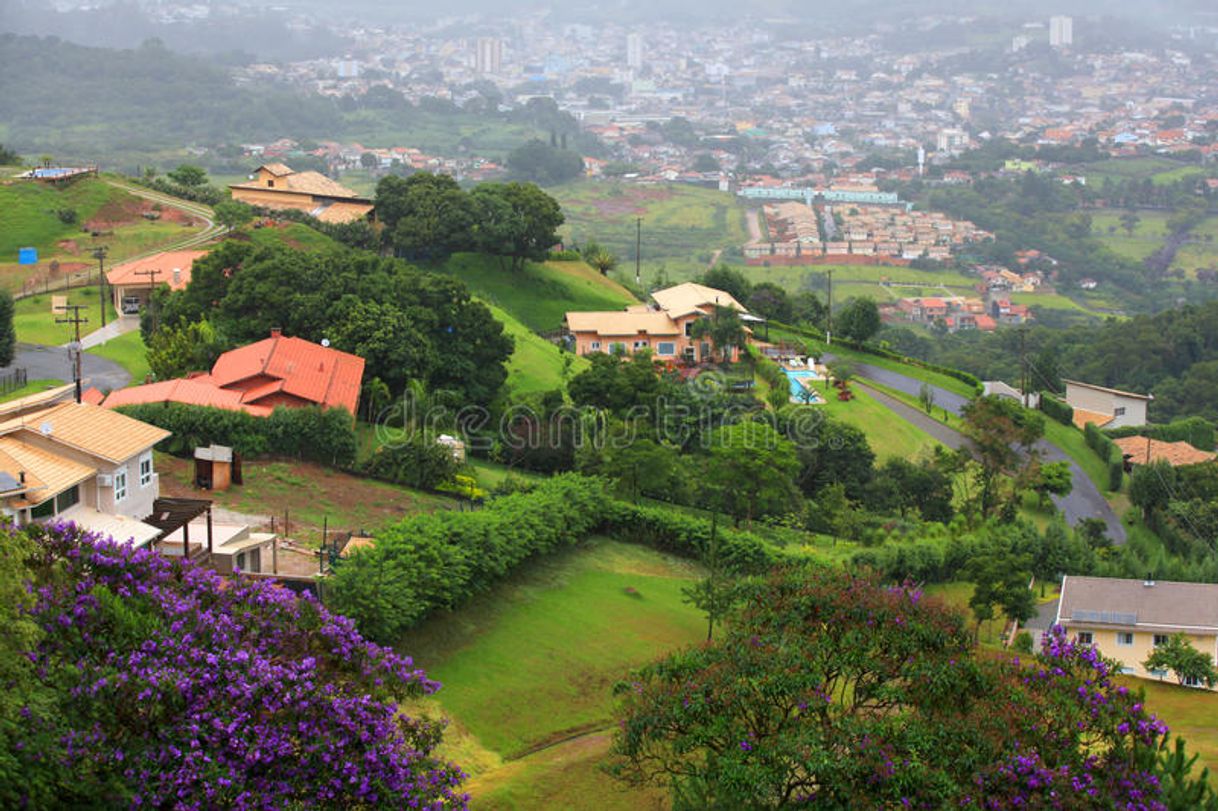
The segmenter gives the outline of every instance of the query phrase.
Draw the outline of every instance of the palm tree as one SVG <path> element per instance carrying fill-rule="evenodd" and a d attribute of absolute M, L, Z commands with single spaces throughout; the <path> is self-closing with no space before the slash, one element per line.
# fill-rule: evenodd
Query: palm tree
<path fill-rule="evenodd" d="M 716 306 L 712 314 L 695 322 L 691 330 L 692 337 L 698 338 L 709 337 L 724 362 L 730 361 L 732 347 L 743 347 L 747 340 L 747 335 L 738 313 L 730 307 Z"/>

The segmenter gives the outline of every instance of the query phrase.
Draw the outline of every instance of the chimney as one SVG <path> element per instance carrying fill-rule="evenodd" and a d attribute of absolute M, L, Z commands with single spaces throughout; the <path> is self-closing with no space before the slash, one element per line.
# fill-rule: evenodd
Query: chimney
<path fill-rule="evenodd" d="M 272 327 L 270 331 L 270 338 L 278 338 L 282 336 L 282 331 L 280 327 Z"/>
<path fill-rule="evenodd" d="M 172 271 L 172 283 L 175 287 L 181 283 L 181 269 L 176 267 Z"/>
<path fill-rule="evenodd" d="M 1155 582 L 1153 578 L 1153 573 L 1148 572 L 1144 581 L 1144 587 L 1155 587 Z"/>
<path fill-rule="evenodd" d="M 18 478 L 21 485 L 25 485 L 26 481 L 26 473 L 24 470 L 20 470 Z"/>

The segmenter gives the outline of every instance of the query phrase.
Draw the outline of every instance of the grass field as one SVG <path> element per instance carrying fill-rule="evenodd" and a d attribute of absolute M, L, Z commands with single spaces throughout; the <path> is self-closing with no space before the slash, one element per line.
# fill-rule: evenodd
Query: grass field
<path fill-rule="evenodd" d="M 1116 180 L 1142 179 L 1149 178 L 1157 185 L 1165 185 L 1191 175 L 1203 175 L 1203 169 L 1195 165 L 1183 164 L 1179 161 L 1163 157 L 1138 157 L 1109 159 L 1081 165 L 1078 170 L 1085 174 L 1089 185 L 1099 187 L 1107 177 Z"/>
<path fill-rule="evenodd" d="M 1116 680 L 1134 690 L 1144 690 L 1146 709 L 1167 723 L 1173 735 L 1183 737 L 1187 744 L 1187 751 L 1200 756 L 1192 774 L 1199 775 L 1202 768 L 1209 767 L 1211 785 L 1218 785 L 1218 693 L 1180 686 L 1170 681 L 1158 682 L 1119 675 Z"/>
<path fill-rule="evenodd" d="M 827 400 L 817 408 L 824 408 L 827 415 L 858 428 L 866 434 L 870 445 L 880 463 L 890 458 L 914 459 L 931 452 L 937 441 L 927 433 L 893 414 L 890 410 L 857 385 L 851 387 L 855 397 L 849 401 L 838 401 L 836 388 L 825 393 L 822 385 L 818 385 L 818 392 Z"/>
<path fill-rule="evenodd" d="M 474 293 L 509 312 L 529 330 L 550 331 L 560 328 L 567 310 L 619 310 L 637 301 L 627 289 L 581 262 L 564 262 L 528 263 L 522 271 L 516 272 L 502 268 L 494 257 L 472 254 L 458 254 L 450 259 L 440 270 L 461 279 Z"/>
<path fill-rule="evenodd" d="M 139 330 L 127 333 L 86 351 L 91 354 L 117 362 L 132 375 L 132 384 L 142 383 L 151 371 L 146 358 L 146 349 Z"/>
<path fill-rule="evenodd" d="M 1131 234 L 1123 228 L 1120 221 L 1121 211 L 1112 210 L 1091 214 L 1092 224 L 1092 234 L 1101 240 L 1111 250 L 1121 256 L 1137 261 L 1141 261 L 1161 247 L 1167 235 L 1166 223 L 1168 216 L 1166 212 L 1135 211 L 1140 220 Z"/>
<path fill-rule="evenodd" d="M 57 296 L 66 296 L 68 304 L 82 304 L 86 309 L 80 311 L 80 315 L 88 319 L 87 323 L 81 325 L 82 335 L 101 327 L 99 312 L 100 307 L 98 287 L 94 285 L 65 292 L 30 296 L 15 302 L 14 322 L 19 342 L 57 346 L 72 340 L 74 333 L 73 325 L 56 323 L 65 315 L 56 316 L 51 310 L 52 297 Z M 106 297 L 107 323 L 117 317 L 110 297 Z"/>
<path fill-rule="evenodd" d="M 40 258 L 60 240 L 78 237 L 81 233 L 81 223 L 89 219 L 108 202 L 125 197 L 124 193 L 97 179 L 82 179 L 60 190 L 44 183 L 21 181 L 0 184 L 0 262 L 16 262 L 18 249 L 22 247 L 39 248 Z M 57 214 L 62 208 L 76 211 L 76 222 L 64 223 Z"/>
<path fill-rule="evenodd" d="M 504 325 L 505 332 L 515 339 L 515 348 L 507 364 L 508 374 L 507 386 L 515 393 L 524 393 L 553 390 L 564 386 L 564 366 L 569 360 L 570 366 L 566 371 L 568 376 L 576 374 L 589 365 L 587 359 L 560 350 L 558 346 L 544 339 L 526 327 L 510 313 L 494 305 L 488 305 L 496 319 Z"/>
<path fill-rule="evenodd" d="M 40 393 L 52 388 L 57 388 L 65 385 L 62 381 L 54 379 L 41 379 L 29 381 L 25 385 L 4 395 L 0 396 L 0 402 L 7 402 L 27 396 Z"/>
<path fill-rule="evenodd" d="M 340 245 L 335 240 L 307 226 L 297 223 L 286 223 L 275 227 L 250 228 L 245 231 L 252 242 L 258 245 L 276 245 L 281 244 L 297 250 L 323 250 Z"/>
<path fill-rule="evenodd" d="M 732 195 L 712 189 L 683 185 L 644 186 L 614 182 L 580 181 L 547 189 L 562 205 L 566 221 L 562 230 L 565 240 L 581 245 L 590 240 L 595 240 L 616 254 L 621 261 L 614 277 L 633 280 L 636 237 L 636 219 L 642 218 L 641 261 L 643 286 L 654 283 L 661 270 L 670 281 L 684 281 L 703 271 L 716 251 L 740 246 L 748 240 L 743 208 Z"/>
<path fill-rule="evenodd" d="M 632 669 L 678 647 L 698 643 L 706 634 L 703 616 L 682 602 L 681 588 L 700 574 L 694 564 L 641 547 L 595 538 L 575 549 L 536 561 L 458 611 L 435 617 L 404 638 L 397 647 L 444 685 L 433 706 L 454 722 L 446 735 L 445 752 L 471 771 L 470 791 L 475 809 L 526 809 L 541 808 L 632 809 L 665 807 L 662 793 L 623 791 L 597 767 L 607 752 L 612 705 L 611 687 Z M 583 732 L 593 733 L 537 751 L 540 747 Z"/>

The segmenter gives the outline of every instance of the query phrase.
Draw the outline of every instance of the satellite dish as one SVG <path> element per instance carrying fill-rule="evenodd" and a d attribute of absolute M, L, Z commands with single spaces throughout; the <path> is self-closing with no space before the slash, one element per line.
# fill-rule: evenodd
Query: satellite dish
<path fill-rule="evenodd" d="M 323 338 L 320 343 L 322 347 L 329 347 L 330 343 L 329 339 Z"/>
<path fill-rule="evenodd" d="M 40 428 L 40 433 L 45 436 L 50 436 L 53 431 L 53 427 L 51 422 L 47 421 L 41 423 Z"/>

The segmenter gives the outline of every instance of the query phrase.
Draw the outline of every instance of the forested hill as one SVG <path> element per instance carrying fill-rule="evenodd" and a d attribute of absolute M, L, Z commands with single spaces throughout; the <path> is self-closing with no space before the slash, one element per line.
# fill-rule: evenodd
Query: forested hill
<path fill-rule="evenodd" d="M 1056 329 L 1032 327 L 1025 336 L 1037 388 L 1045 387 L 1045 378 L 1068 378 L 1155 395 L 1150 414 L 1155 423 L 1195 415 L 1218 421 L 1218 300 L 1124 320 L 1111 319 L 1099 325 Z M 981 377 L 1018 381 L 1019 372 L 1019 330 L 1009 330 L 986 334 L 954 334 L 933 342 L 914 336 L 907 330 L 889 330 L 881 335 L 895 348 L 919 357 L 970 371 Z"/>
<path fill-rule="evenodd" d="M 335 104 L 318 96 L 303 97 L 285 91 L 258 91 L 235 86 L 226 71 L 202 60 L 176 55 L 153 40 L 131 51 L 83 47 L 55 39 L 0 34 L 0 121 L 7 127 L 5 142 L 27 153 L 49 152 L 80 157 L 104 154 L 109 146 L 129 151 L 188 143 L 278 137 L 285 133 L 319 131 L 337 114 Z"/>

